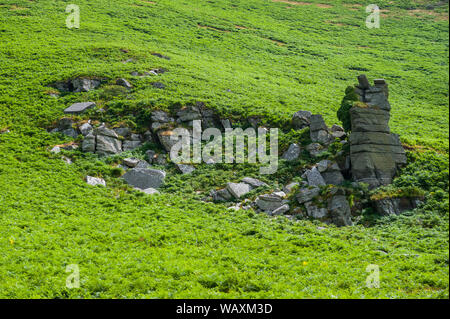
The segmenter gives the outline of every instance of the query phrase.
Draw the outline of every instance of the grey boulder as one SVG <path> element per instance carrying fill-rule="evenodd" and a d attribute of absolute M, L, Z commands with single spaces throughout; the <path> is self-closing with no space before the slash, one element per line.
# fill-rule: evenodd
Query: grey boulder
<path fill-rule="evenodd" d="M 251 191 L 251 186 L 246 183 L 228 183 L 226 188 L 234 198 L 238 199 L 245 195 Z"/>
<path fill-rule="evenodd" d="M 286 160 L 287 161 L 293 161 L 297 160 L 300 156 L 300 154 L 301 150 L 299 145 L 294 143 L 290 145 L 287 151 L 283 154 L 282 159 Z"/>
<path fill-rule="evenodd" d="M 292 121 L 292 125 L 294 128 L 295 129 L 299 130 L 309 126 L 310 124 L 310 120 L 312 113 L 308 111 L 297 111 L 293 116 Z"/>
<path fill-rule="evenodd" d="M 153 188 L 157 189 L 163 185 L 166 175 L 164 171 L 152 169 L 140 168 L 133 168 L 121 177 L 130 185 L 144 190 L 149 188 Z"/>

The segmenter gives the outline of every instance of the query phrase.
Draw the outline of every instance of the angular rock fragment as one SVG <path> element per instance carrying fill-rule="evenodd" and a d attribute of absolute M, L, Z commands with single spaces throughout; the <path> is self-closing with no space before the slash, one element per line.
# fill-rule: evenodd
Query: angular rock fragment
<path fill-rule="evenodd" d="M 300 190 L 296 197 L 299 204 L 304 204 L 311 201 L 320 194 L 320 190 L 318 187 L 315 187 L 311 188 L 304 188 Z"/>
<path fill-rule="evenodd" d="M 269 186 L 267 184 L 257 179 L 249 177 L 246 177 L 242 179 L 242 183 L 243 182 L 250 185 L 253 189 L 254 188 Z"/>
<path fill-rule="evenodd" d="M 238 199 L 245 195 L 251 191 L 251 186 L 246 183 L 228 183 L 226 188 L 234 198 Z"/>
<path fill-rule="evenodd" d="M 338 195 L 331 198 L 328 205 L 328 209 L 331 220 L 331 222 L 337 226 L 352 226 L 353 224 L 351 217 L 351 210 L 346 196 L 342 195 Z"/>
<path fill-rule="evenodd" d="M 308 181 L 308 184 L 311 186 L 322 186 L 326 185 L 326 183 L 321 174 L 316 167 L 314 167 L 310 170 L 306 171 L 305 175 Z"/>

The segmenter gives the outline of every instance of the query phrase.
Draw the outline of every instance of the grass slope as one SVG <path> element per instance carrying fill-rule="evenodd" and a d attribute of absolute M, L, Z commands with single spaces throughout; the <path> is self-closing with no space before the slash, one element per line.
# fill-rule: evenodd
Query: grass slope
<path fill-rule="evenodd" d="M 42 127 L 57 119 L 69 103 L 93 99 L 106 106 L 117 103 L 130 107 L 153 108 L 199 100 L 228 116 L 265 115 L 266 120 L 283 123 L 299 108 L 324 114 L 329 123 L 334 123 L 344 89 L 362 71 L 372 78 L 385 77 L 391 85 L 392 129 L 419 151 L 425 146 L 438 150 L 448 166 L 448 5 L 430 10 L 420 3 L 409 1 L 378 1 L 383 12 L 381 29 L 364 28 L 365 10 L 353 1 L 332 1 L 329 6 L 270 0 L 167 1 L 77 1 L 81 8 L 81 29 L 72 31 L 65 27 L 67 1 L 5 1 L 0 7 L 0 129 L 9 128 L 12 133 L 0 135 L 0 297 L 69 298 L 87 297 L 172 298 L 210 297 L 361 298 L 448 298 L 448 193 L 440 209 L 430 209 L 421 213 L 381 219 L 371 227 L 334 228 L 307 221 L 293 222 L 283 219 L 273 219 L 243 211 L 228 211 L 224 206 L 201 203 L 194 196 L 198 180 L 194 180 L 187 196 L 181 194 L 150 197 L 128 192 L 112 178 L 108 178 L 109 189 L 89 187 L 83 180 L 86 172 L 103 170 L 104 177 L 111 175 L 104 163 L 83 159 L 69 167 L 45 149 L 62 142 L 60 137 L 48 135 Z M 129 78 L 136 87 L 128 94 L 112 94 L 106 89 L 54 98 L 47 95 L 49 83 L 79 75 Z M 168 86 L 161 91 L 151 86 L 152 78 L 132 79 L 130 71 L 143 71 L 163 66 L 170 71 L 157 78 Z M 65 286 L 67 264 L 80 264 L 81 289 L 69 290 Z M 377 263 L 381 269 L 381 289 L 365 288 L 366 266 Z M 157 58 L 152 51 L 170 56 L 171 60 Z M 130 58 L 135 60 L 131 63 L 121 63 Z M 418 168 L 408 176 L 417 176 Z M 448 190 L 448 182 L 439 187 Z"/>

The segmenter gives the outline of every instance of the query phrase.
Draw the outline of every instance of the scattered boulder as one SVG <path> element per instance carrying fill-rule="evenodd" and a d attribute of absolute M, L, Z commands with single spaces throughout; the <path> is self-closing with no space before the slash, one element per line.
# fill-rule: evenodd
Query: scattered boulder
<path fill-rule="evenodd" d="M 96 153 L 102 156 L 106 156 L 120 153 L 122 150 L 122 141 L 120 141 L 117 135 L 114 130 L 108 129 L 104 124 L 96 129 L 97 136 L 96 137 Z"/>
<path fill-rule="evenodd" d="M 88 176 L 86 178 L 86 182 L 90 185 L 94 186 L 99 185 L 106 187 L 106 183 L 104 179 Z"/>
<path fill-rule="evenodd" d="M 151 53 L 152 55 L 163 59 L 170 60 L 170 57 L 163 55 L 159 53 L 153 52 L 155 53 Z"/>
<path fill-rule="evenodd" d="M 64 110 L 64 113 L 69 114 L 80 114 L 86 111 L 86 110 L 94 108 L 96 105 L 96 103 L 94 102 L 83 102 L 79 103 L 75 103 L 73 104 L 69 107 Z"/>
<path fill-rule="evenodd" d="M 178 139 L 172 139 L 172 137 L 174 134 L 175 133 L 171 130 L 161 130 L 157 132 L 157 136 L 160 143 L 164 148 L 167 152 L 170 152 L 173 146 L 178 143 Z"/>
<path fill-rule="evenodd" d="M 210 195 L 212 198 L 214 202 L 227 202 L 232 200 L 233 199 L 233 195 L 225 188 L 225 189 L 216 190 L 212 190 L 210 193 Z"/>
<path fill-rule="evenodd" d="M 102 81 L 101 79 L 79 77 L 74 79 L 63 81 L 56 82 L 50 85 L 51 86 L 62 92 L 87 92 L 97 88 L 101 85 Z"/>
<path fill-rule="evenodd" d="M 154 82 L 150 84 L 152 85 L 152 86 L 158 89 L 164 89 L 166 87 L 165 84 L 164 84 L 160 82 Z"/>
<path fill-rule="evenodd" d="M 177 112 L 177 118 L 178 116 L 177 122 L 181 123 L 185 122 L 189 122 L 195 120 L 201 120 L 202 116 L 199 109 L 195 106 L 186 106 Z"/>
<path fill-rule="evenodd" d="M 133 168 L 123 175 L 122 178 L 130 185 L 144 190 L 149 188 L 153 188 L 157 189 L 163 185 L 166 175 L 164 171 L 154 169 L 138 168 Z"/>
<path fill-rule="evenodd" d="M 53 147 L 50 151 L 52 153 L 56 154 L 60 153 L 61 150 L 59 146 L 57 146 Z"/>
<path fill-rule="evenodd" d="M 258 196 L 255 203 L 259 208 L 265 212 L 270 214 L 272 213 L 286 204 L 286 202 L 283 198 L 287 195 L 283 192 L 275 192 L 271 194 L 266 194 Z"/>
<path fill-rule="evenodd" d="M 145 152 L 147 160 L 150 163 L 152 163 L 155 157 L 156 153 L 156 152 L 152 150 L 149 150 Z"/>
<path fill-rule="evenodd" d="M 70 128 L 60 131 L 62 134 L 73 138 L 77 138 L 78 136 L 78 131 L 73 128 Z"/>
<path fill-rule="evenodd" d="M 252 188 L 251 187 L 249 184 L 245 183 L 228 183 L 226 188 L 229 192 L 234 198 L 238 199 L 250 192 Z"/>
<path fill-rule="evenodd" d="M 143 160 L 139 160 L 139 161 L 135 168 L 149 168 L 151 167 L 149 163 L 147 161 Z"/>

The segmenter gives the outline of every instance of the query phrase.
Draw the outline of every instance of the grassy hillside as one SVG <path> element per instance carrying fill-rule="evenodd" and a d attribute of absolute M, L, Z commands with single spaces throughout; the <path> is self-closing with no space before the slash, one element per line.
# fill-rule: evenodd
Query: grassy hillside
<path fill-rule="evenodd" d="M 172 1 L 168 0 L 76 1 L 81 9 L 81 29 L 69 29 L 65 26 L 67 1 L 5 1 L 0 3 L 0 131 L 9 129 L 10 133 L 0 135 L 0 297 L 89 298 L 215 298 L 255 297 L 292 298 L 448 298 L 448 159 L 448 4 L 437 1 L 377 1 L 383 11 L 380 29 L 367 29 L 365 8 L 356 1 L 310 1 L 306 3 L 264 0 Z M 116 179 L 107 161 L 81 156 L 70 166 L 47 151 L 48 147 L 70 140 L 46 133 L 45 127 L 62 116 L 62 110 L 73 102 L 93 100 L 103 107 L 120 105 L 124 110 L 166 108 L 191 101 L 202 101 L 231 119 L 260 114 L 270 123 L 286 123 L 295 111 L 302 109 L 323 114 L 329 124 L 337 123 L 336 115 L 346 86 L 353 83 L 360 72 L 371 78 L 384 77 L 390 85 L 392 111 L 391 128 L 415 151 L 408 155 L 415 160 L 396 183 L 414 183 L 428 190 L 431 202 L 420 211 L 396 217 L 384 218 L 347 228 L 337 228 L 310 221 L 290 221 L 284 218 L 273 219 L 245 211 L 229 211 L 224 206 L 199 202 L 196 191 L 233 176 L 236 172 L 200 170 L 192 179 L 182 177 L 171 179 L 163 195 L 151 197 L 129 191 Z M 80 75 L 129 79 L 135 86 L 131 92 L 125 93 L 110 86 L 95 91 L 51 97 L 50 83 Z M 65 286 L 67 264 L 79 264 L 81 273 L 81 289 L 68 290 Z M 365 288 L 366 266 L 377 263 L 381 270 L 381 286 L 378 290 Z M 167 86 L 163 90 L 152 87 L 153 78 L 132 78 L 130 71 L 144 72 L 154 68 L 168 69 L 156 79 Z M 108 181 L 109 188 L 91 187 L 82 180 L 87 173 L 103 176 Z M 151 53 L 167 55 L 171 60 L 159 58 Z"/>

